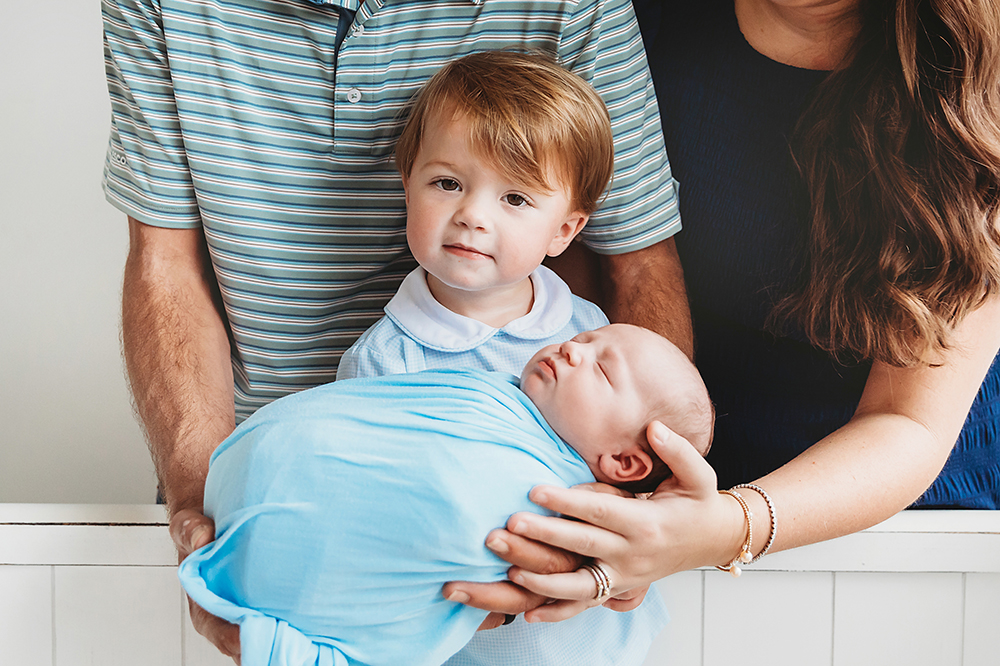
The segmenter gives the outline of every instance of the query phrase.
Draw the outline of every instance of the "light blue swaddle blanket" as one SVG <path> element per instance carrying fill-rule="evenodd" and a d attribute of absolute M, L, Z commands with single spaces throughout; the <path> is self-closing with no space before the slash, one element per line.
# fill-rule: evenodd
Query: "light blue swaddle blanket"
<path fill-rule="evenodd" d="M 465 645 L 487 613 L 443 599 L 441 586 L 450 580 L 503 581 L 508 565 L 483 546 L 486 535 L 517 511 L 543 512 L 526 497 L 535 484 L 571 485 L 595 480 L 584 461 L 553 432 L 510 374 L 444 370 L 336 382 L 283 398 L 259 410 L 220 445 L 212 456 L 205 497 L 205 512 L 216 520 L 217 540 L 185 559 L 178 573 L 190 598 L 211 613 L 240 625 L 243 666 L 337 665 L 406 666 L 439 665 Z"/>

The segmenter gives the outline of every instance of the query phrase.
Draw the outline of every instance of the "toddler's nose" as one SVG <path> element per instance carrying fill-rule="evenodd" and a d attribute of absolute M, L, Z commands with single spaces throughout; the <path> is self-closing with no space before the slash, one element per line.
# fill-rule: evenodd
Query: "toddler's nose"
<path fill-rule="evenodd" d="M 456 212 L 455 221 L 459 224 L 473 230 L 478 231 L 485 230 L 487 223 L 487 217 L 482 205 L 475 201 L 470 199 L 465 202 Z"/>

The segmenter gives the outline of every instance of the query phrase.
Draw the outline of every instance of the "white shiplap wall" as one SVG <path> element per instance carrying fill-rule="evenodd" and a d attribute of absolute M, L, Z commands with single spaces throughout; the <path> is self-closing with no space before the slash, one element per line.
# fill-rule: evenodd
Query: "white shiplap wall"
<path fill-rule="evenodd" d="M 646 666 L 998 666 L 1000 656 L 1000 512 L 905 512 L 863 533 L 765 558 L 736 580 L 713 569 L 681 573 L 658 583 L 674 618 L 647 659 Z M 222 666 L 231 663 L 192 630 L 175 573 L 175 558 L 161 507 L 141 505 L 0 505 L 0 663 L 4 666 Z"/>

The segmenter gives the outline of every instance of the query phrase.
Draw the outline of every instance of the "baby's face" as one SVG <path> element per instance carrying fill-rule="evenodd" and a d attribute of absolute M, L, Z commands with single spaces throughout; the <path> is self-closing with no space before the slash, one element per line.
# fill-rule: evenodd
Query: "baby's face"
<path fill-rule="evenodd" d="M 521 388 L 531 399 L 555 431 L 582 456 L 593 470 L 598 455 L 619 452 L 616 448 L 633 446 L 644 435 L 646 426 L 654 416 L 655 406 L 662 404 L 670 383 L 674 374 L 670 369 L 682 359 L 670 358 L 669 344 L 650 331 L 632 326 L 616 324 L 580 334 L 564 343 L 543 348 L 526 365 L 521 378 Z"/>

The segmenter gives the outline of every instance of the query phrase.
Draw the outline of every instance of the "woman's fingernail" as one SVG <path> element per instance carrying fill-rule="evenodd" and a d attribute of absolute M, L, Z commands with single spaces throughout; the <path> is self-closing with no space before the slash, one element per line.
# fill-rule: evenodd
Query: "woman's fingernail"
<path fill-rule="evenodd" d="M 458 603 L 466 603 L 471 599 L 467 593 L 455 590 L 447 598 L 447 600 Z"/>
<path fill-rule="evenodd" d="M 489 539 L 486 543 L 486 545 L 492 552 L 503 555 L 509 552 L 509 547 L 504 540 L 497 537 Z"/>

